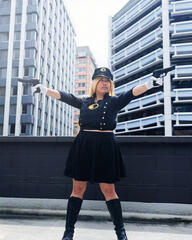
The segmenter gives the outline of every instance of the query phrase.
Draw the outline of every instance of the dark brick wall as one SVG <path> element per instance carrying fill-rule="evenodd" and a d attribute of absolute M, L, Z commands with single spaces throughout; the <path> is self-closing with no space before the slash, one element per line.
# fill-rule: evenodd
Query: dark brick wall
<path fill-rule="evenodd" d="M 192 137 L 132 137 L 118 136 L 117 139 L 120 145 L 121 151 L 126 164 L 127 177 L 116 184 L 116 189 L 121 201 L 147 202 L 186 203 L 192 203 Z M 57 199 L 64 198 L 68 198 L 72 190 L 71 179 L 63 176 L 63 172 L 67 155 L 70 147 L 75 137 L 0 137 L 0 197 L 7 197 L 44 198 L 53 198 Z M 105 200 L 97 184 L 88 184 L 86 192 L 84 196 L 85 199 Z"/>

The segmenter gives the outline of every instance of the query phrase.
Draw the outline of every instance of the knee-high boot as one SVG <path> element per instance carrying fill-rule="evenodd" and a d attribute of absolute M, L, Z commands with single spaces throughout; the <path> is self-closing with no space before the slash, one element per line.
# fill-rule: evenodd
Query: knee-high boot
<path fill-rule="evenodd" d="M 120 240 L 128 240 L 124 226 L 122 216 L 122 210 L 119 198 L 115 199 L 114 199 L 107 201 L 106 202 L 107 206 L 111 216 L 113 223 L 115 226 L 115 230 L 117 235 L 117 239 Z"/>
<path fill-rule="evenodd" d="M 83 200 L 81 198 L 73 197 L 74 196 L 70 197 L 68 201 L 67 210 L 66 220 L 65 231 L 62 240 L 73 240 L 73 237 L 75 225 L 76 222 L 81 208 L 82 202 Z"/>

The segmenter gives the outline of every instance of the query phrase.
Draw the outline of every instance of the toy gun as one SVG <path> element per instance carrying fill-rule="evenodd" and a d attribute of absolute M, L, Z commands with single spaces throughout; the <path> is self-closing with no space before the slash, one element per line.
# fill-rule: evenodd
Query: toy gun
<path fill-rule="evenodd" d="M 18 81 L 23 83 L 24 84 L 29 84 L 33 86 L 38 85 L 36 84 L 40 84 L 40 83 L 39 79 L 31 78 L 17 78 Z M 40 93 L 40 88 L 36 88 L 38 89 L 33 93 Z"/>
<path fill-rule="evenodd" d="M 171 67 L 162 69 L 158 69 L 154 71 L 152 76 L 154 76 L 156 78 L 161 78 L 166 76 L 168 72 L 169 72 L 175 69 L 175 66 L 173 66 Z"/>

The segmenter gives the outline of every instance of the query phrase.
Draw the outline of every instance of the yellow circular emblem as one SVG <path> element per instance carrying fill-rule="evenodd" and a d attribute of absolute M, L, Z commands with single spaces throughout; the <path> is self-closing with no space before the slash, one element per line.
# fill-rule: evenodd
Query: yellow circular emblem
<path fill-rule="evenodd" d="M 100 71 L 102 72 L 106 72 L 106 68 L 101 68 Z"/>
<path fill-rule="evenodd" d="M 99 107 L 99 104 L 97 103 L 93 104 L 88 107 L 90 110 L 93 110 Z"/>

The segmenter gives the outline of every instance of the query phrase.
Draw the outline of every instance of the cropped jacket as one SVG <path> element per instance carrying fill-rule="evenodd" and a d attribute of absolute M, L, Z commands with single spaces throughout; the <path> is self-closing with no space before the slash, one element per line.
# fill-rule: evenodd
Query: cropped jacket
<path fill-rule="evenodd" d="M 118 96 L 111 96 L 110 97 L 108 93 L 105 94 L 103 99 L 97 101 L 97 105 L 94 101 L 95 95 L 91 97 L 84 97 L 80 98 L 73 95 L 73 94 L 58 90 L 60 94 L 61 98 L 59 100 L 68 104 L 76 108 L 80 109 L 79 121 L 80 129 L 80 130 L 85 129 L 108 130 L 114 130 L 116 127 L 117 121 L 116 123 L 117 114 L 120 110 L 126 106 L 129 102 L 136 98 L 137 98 L 137 96 L 133 96 L 132 89 L 125 92 Z"/>

